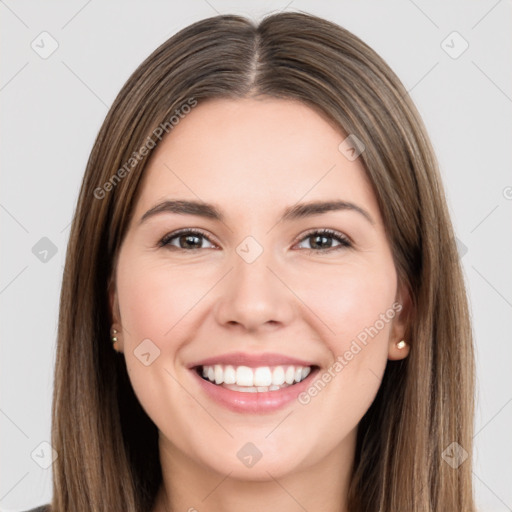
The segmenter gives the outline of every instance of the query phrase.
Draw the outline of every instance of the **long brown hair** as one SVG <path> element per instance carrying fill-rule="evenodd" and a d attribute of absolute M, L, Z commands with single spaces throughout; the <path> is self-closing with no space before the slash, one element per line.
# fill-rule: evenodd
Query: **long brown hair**
<path fill-rule="evenodd" d="M 387 512 L 474 511 L 471 472 L 474 370 L 472 338 L 465 288 L 453 233 L 435 156 L 422 121 L 402 84 L 383 59 L 352 33 L 324 19 L 301 13 L 281 13 L 265 17 L 258 25 L 240 16 L 223 15 L 205 19 L 183 29 L 155 50 L 136 70 L 119 93 L 102 126 L 87 165 L 70 234 L 61 295 L 52 418 L 52 443 L 59 455 L 53 466 L 54 482 L 52 508 L 55 512 L 144 512 L 151 509 L 162 478 L 158 452 L 158 432 L 134 395 L 123 359 L 111 347 L 108 290 L 115 266 L 117 255 L 136 202 L 144 169 L 155 145 L 160 141 L 158 128 L 165 125 L 172 138 L 171 118 L 184 110 L 184 105 L 212 98 L 239 98 L 261 95 L 302 101 L 322 114 L 347 134 L 354 134 L 366 146 L 361 157 L 378 200 L 399 277 L 409 290 L 413 308 L 406 338 L 412 347 L 405 361 L 389 361 L 377 397 L 359 424 L 354 469 L 349 492 L 349 511 Z M 459 453 L 467 452 L 469 458 L 456 467 L 444 460 L 443 453 L 453 442 Z"/>

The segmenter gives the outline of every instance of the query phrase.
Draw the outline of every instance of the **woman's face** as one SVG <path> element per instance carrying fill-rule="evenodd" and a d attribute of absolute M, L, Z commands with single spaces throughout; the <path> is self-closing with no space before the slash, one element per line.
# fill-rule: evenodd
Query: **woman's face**
<path fill-rule="evenodd" d="M 357 426 L 377 393 L 387 360 L 406 357 L 408 348 L 398 350 L 395 345 L 404 333 L 407 298 L 397 282 L 397 275 L 378 205 L 360 159 L 342 144 L 346 136 L 303 103 L 267 98 L 199 102 L 157 147 L 146 170 L 132 220 L 120 250 L 111 305 L 131 383 L 142 406 L 160 431 L 161 449 L 176 461 L 244 479 L 263 479 L 314 468 L 315 464 L 337 461 L 352 454 Z M 336 208 L 307 207 L 314 203 L 339 203 Z M 201 206 L 171 204 L 175 201 L 192 202 Z"/>

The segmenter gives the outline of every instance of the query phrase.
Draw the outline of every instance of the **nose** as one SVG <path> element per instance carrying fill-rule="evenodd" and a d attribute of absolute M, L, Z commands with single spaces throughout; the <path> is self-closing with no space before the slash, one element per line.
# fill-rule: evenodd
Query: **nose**
<path fill-rule="evenodd" d="M 260 330 L 271 330 L 290 322 L 294 313 L 294 303 L 295 297 L 287 286 L 283 268 L 272 254 L 272 250 L 265 250 L 253 261 L 247 260 L 234 250 L 232 260 L 232 269 L 223 281 L 216 303 L 216 319 L 222 325 L 254 332 Z"/>

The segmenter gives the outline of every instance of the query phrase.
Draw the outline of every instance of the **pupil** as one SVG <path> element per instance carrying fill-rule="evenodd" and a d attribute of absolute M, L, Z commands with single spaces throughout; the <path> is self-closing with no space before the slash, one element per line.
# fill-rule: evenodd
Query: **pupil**
<path fill-rule="evenodd" d="M 323 246 L 320 245 L 322 244 L 318 244 L 317 241 L 319 239 L 326 243 L 327 240 L 327 247 L 330 247 L 330 244 L 328 243 L 330 240 L 330 238 L 322 235 L 315 235 L 314 237 L 313 235 L 314 242 L 312 245 L 312 247 L 316 247 L 325 248 L 325 245 Z"/>
<path fill-rule="evenodd" d="M 189 245 L 189 242 L 194 239 L 199 241 L 199 237 L 196 235 L 182 235 L 181 238 L 182 241 L 185 240 L 187 245 L 185 246 L 189 247 L 194 245 L 194 243 L 192 241 Z M 200 241 L 199 244 L 200 246 Z"/>

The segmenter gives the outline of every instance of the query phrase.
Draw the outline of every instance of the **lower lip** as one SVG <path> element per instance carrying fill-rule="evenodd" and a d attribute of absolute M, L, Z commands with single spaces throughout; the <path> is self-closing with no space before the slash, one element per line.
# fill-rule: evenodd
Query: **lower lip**
<path fill-rule="evenodd" d="M 197 372 L 195 368 L 191 370 L 204 392 L 212 399 L 218 403 L 235 412 L 252 413 L 268 413 L 282 409 L 295 400 L 301 392 L 305 391 L 310 384 L 311 380 L 318 372 L 320 368 L 315 368 L 303 381 L 286 387 L 279 390 L 264 392 L 241 392 L 228 389 L 204 379 Z"/>

